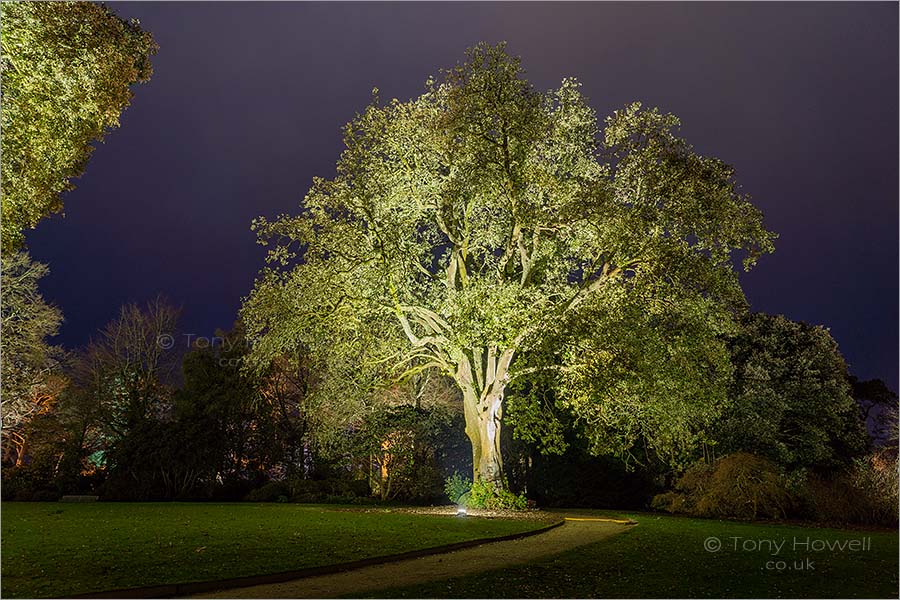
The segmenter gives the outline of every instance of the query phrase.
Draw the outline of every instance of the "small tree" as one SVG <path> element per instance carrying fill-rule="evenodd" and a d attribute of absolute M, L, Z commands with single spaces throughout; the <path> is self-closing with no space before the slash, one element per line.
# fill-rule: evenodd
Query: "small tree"
<path fill-rule="evenodd" d="M 2 284 L 0 288 L 0 311 L 2 315 L 2 335 L 0 339 L 0 363 L 2 367 L 2 430 L 5 444 L 16 443 L 22 432 L 15 432 L 34 414 L 41 411 L 52 397 L 56 396 L 62 386 L 59 369 L 60 349 L 50 345 L 49 339 L 57 333 L 62 317 L 59 310 L 45 301 L 38 290 L 38 282 L 48 271 L 46 265 L 32 261 L 27 253 L 20 252 L 2 256 Z"/>
<path fill-rule="evenodd" d="M 452 422 L 452 413 L 445 407 L 437 407 L 429 410 L 408 405 L 382 406 L 356 427 L 353 452 L 361 457 L 366 456 L 370 462 L 370 484 L 375 494 L 382 500 L 401 498 L 408 500 L 430 500 L 439 495 L 443 481 L 443 473 L 438 458 L 439 447 L 447 436 L 449 427 Z"/>
<path fill-rule="evenodd" d="M 129 431 L 143 421 L 171 413 L 171 382 L 179 367 L 183 353 L 174 343 L 180 311 L 170 305 L 160 296 L 143 306 L 129 304 L 122 307 L 118 316 L 103 328 L 100 333 L 78 357 L 73 376 L 79 388 L 95 402 L 98 408 L 98 418 L 108 440 L 112 441 L 127 435 Z"/>
<path fill-rule="evenodd" d="M 577 345 L 558 333 L 562 324 L 574 323 L 585 332 L 603 304 L 614 298 L 622 307 L 638 296 L 642 306 L 673 306 L 708 324 L 724 318 L 719 306 L 740 306 L 743 298 L 731 265 L 733 250 L 748 250 L 744 263 L 748 269 L 760 253 L 772 250 L 772 235 L 762 227 L 760 213 L 738 192 L 731 168 L 717 160 L 699 156 L 674 133 L 678 119 L 633 104 L 608 119 L 604 139 L 599 142 L 597 120 L 574 79 L 565 79 L 559 89 L 541 95 L 523 78 L 519 60 L 508 55 L 503 46 L 479 45 L 469 52 L 467 62 L 448 71 L 440 84 L 430 78 L 420 98 L 381 105 L 377 99 L 345 128 L 345 147 L 334 180 L 315 179 L 300 215 L 254 222 L 262 243 L 272 245 L 268 262 L 242 312 L 257 354 L 263 361 L 300 339 L 328 366 L 334 388 L 328 396 L 337 413 L 350 395 L 374 398 L 377 378 L 400 379 L 431 368 L 453 379 L 460 391 L 473 457 L 475 478 L 499 487 L 504 482 L 500 446 L 504 394 L 511 379 L 541 370 L 559 369 L 549 361 L 518 361 L 551 337 L 567 343 L 566 358 L 577 365 L 582 357 Z M 650 398 L 633 389 L 630 395 L 657 412 L 667 386 L 656 385 Z M 588 419 L 604 411 L 590 394 L 572 405 Z M 691 420 L 687 414 L 672 425 L 656 420 L 660 427 L 675 429 Z"/>

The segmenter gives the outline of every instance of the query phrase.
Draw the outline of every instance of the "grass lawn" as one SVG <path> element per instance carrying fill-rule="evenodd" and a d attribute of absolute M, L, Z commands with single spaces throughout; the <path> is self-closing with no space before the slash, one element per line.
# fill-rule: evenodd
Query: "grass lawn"
<path fill-rule="evenodd" d="M 604 598 L 680 598 L 711 597 L 736 598 L 809 597 L 830 598 L 839 597 L 898 598 L 898 533 L 857 531 L 695 519 L 644 514 L 626 514 L 639 524 L 621 535 L 535 563 L 418 586 L 377 592 L 379 597 L 520 598 Z M 823 544 L 845 542 L 843 549 L 805 549 L 807 539 L 816 548 Z M 870 538 L 870 547 L 845 545 L 848 541 Z M 611 516 L 599 511 L 576 511 L 586 516 Z M 713 536 L 722 544 L 718 551 L 708 551 L 703 544 L 716 548 Z"/>
<path fill-rule="evenodd" d="M 282 504 L 124 503 L 61 504 L 57 503 L 2 503 L 2 575 L 0 593 L 3 597 L 38 597 L 61 596 L 126 587 L 209 580 L 277 572 L 350 561 L 484 537 L 494 537 L 538 528 L 546 523 L 530 520 L 468 519 L 383 512 L 361 512 L 339 511 L 327 506 Z"/>

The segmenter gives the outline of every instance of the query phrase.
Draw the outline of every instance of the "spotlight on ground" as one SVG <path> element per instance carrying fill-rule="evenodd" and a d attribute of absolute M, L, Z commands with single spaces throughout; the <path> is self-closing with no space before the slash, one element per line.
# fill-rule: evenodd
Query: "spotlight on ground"
<path fill-rule="evenodd" d="M 467 515 L 466 507 L 462 505 L 458 505 L 457 512 L 457 516 L 464 517 Z"/>

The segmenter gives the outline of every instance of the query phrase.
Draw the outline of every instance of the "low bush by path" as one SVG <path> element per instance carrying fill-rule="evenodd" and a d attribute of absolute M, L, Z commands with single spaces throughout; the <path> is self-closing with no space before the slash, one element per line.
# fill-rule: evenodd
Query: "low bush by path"
<path fill-rule="evenodd" d="M 427 584 L 379 591 L 377 597 L 400 598 L 551 598 L 558 597 L 591 598 L 764 598 L 785 597 L 808 598 L 896 598 L 898 589 L 898 533 L 859 531 L 686 518 L 651 514 L 623 514 L 639 524 L 612 538 L 521 566 L 493 570 Z M 600 511 L 579 511 L 569 516 L 612 516 Z"/>
<path fill-rule="evenodd" d="M 58 503 L 2 503 L 2 577 L 0 591 L 3 597 L 53 597 L 128 587 L 220 579 L 277 572 L 347 562 L 479 538 L 499 536 L 536 529 L 547 523 L 535 520 L 478 519 L 406 514 L 394 511 L 343 511 L 327 506 L 281 504 L 129 503 L 64 504 Z"/>

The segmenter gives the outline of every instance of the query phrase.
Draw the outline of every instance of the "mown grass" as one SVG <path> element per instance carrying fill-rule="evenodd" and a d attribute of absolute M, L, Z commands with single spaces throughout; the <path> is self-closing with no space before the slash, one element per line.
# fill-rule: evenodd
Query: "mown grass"
<path fill-rule="evenodd" d="M 385 511 L 360 512 L 342 511 L 326 506 L 275 504 L 123 503 L 69 504 L 60 503 L 2 503 L 2 575 L 0 587 L 1 597 L 54 597 L 128 587 L 209 580 L 277 572 L 345 562 L 484 537 L 494 537 L 538 528 L 546 523 L 528 520 L 472 519 L 404 514 Z"/>
<path fill-rule="evenodd" d="M 377 597 L 454 598 L 711 598 L 836 598 L 898 598 L 898 533 L 860 531 L 694 519 L 646 514 L 626 514 L 639 524 L 616 537 L 526 565 L 456 578 L 430 584 L 379 591 Z M 808 540 L 845 544 L 843 550 L 807 550 L 802 544 Z M 850 550 L 847 541 L 870 537 L 870 549 Z M 704 544 L 717 545 L 706 539 L 715 538 L 722 544 L 718 551 L 708 551 Z M 599 511 L 578 511 L 586 516 L 611 516 Z M 777 554 L 775 544 L 783 540 L 784 544 Z"/>

